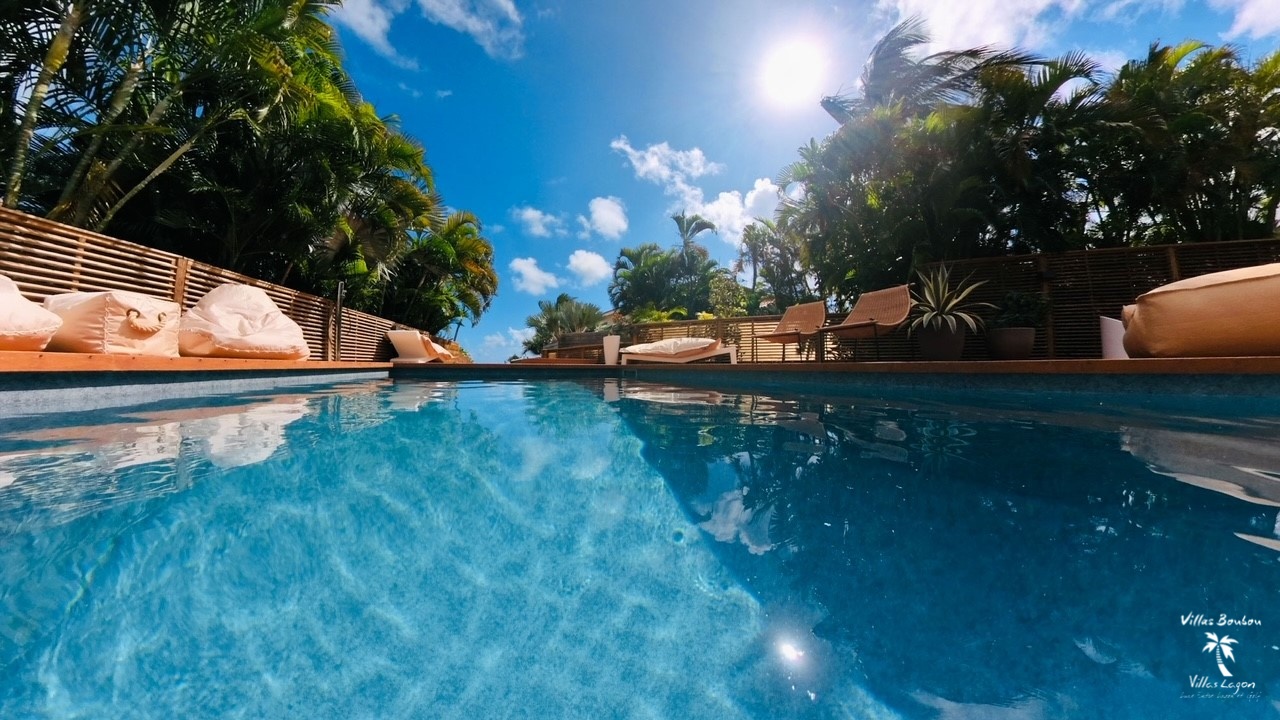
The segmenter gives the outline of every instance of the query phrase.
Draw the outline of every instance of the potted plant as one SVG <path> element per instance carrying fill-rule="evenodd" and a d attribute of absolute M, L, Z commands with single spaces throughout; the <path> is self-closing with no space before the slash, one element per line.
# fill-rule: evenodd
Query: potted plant
<path fill-rule="evenodd" d="M 986 281 L 971 283 L 969 278 L 952 285 L 950 267 L 940 264 L 928 273 L 918 270 L 919 284 L 912 292 L 913 300 L 912 317 L 909 323 L 909 332 L 918 336 L 922 360 L 959 360 L 962 353 L 967 332 L 976 332 L 984 325 L 979 311 L 992 307 L 989 303 L 972 301 L 968 297 Z"/>
<path fill-rule="evenodd" d="M 1008 292 L 990 322 L 987 334 L 988 347 L 993 360 L 1024 360 L 1030 357 L 1034 346 L 1037 328 L 1043 325 L 1049 310 L 1049 299 L 1041 293 Z"/>

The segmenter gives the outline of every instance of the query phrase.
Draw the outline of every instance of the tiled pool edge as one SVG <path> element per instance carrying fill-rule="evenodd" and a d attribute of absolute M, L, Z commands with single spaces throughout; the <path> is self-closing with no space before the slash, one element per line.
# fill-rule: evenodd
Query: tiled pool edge
<path fill-rule="evenodd" d="M 1280 358 L 1220 358 L 1175 360 L 1074 360 L 1060 361 L 928 363 L 924 362 L 655 365 L 606 366 L 602 365 L 493 365 L 421 366 L 393 369 L 392 378 L 444 380 L 528 380 L 574 378 L 623 378 L 719 389 L 747 390 L 781 388 L 792 390 L 855 392 L 891 388 L 900 390 L 961 392 L 998 390 L 1019 393 L 1059 392 L 1133 396 L 1160 395 L 1247 397 L 1280 402 Z"/>
<path fill-rule="evenodd" d="M 93 410 L 167 399 L 221 395 L 318 385 L 386 379 L 389 375 L 387 370 L 350 370 L 318 372 L 278 371 L 211 372 L 104 372 L 0 373 L 0 417 L 52 412 L 71 412 Z"/>

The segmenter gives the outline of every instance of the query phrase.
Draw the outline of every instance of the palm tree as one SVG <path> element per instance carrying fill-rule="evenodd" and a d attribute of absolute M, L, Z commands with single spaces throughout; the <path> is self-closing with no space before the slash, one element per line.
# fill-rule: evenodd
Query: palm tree
<path fill-rule="evenodd" d="M 684 212 L 671 216 L 679 232 L 681 243 L 677 251 L 677 271 L 669 302 L 682 307 L 692 314 L 709 310 L 711 305 L 710 301 L 711 285 L 718 263 L 711 259 L 709 251 L 697 242 L 696 237 L 703 232 L 716 232 L 716 225 L 698 214 L 688 215 Z"/>
<path fill-rule="evenodd" d="M 657 308 L 669 306 L 671 289 L 676 281 L 678 266 L 677 252 L 663 250 L 655 243 L 647 243 L 633 248 L 623 248 L 615 263 L 612 280 L 608 289 L 608 293 L 615 309 L 628 316 L 645 307 Z"/>
<path fill-rule="evenodd" d="M 15 141 L 12 158 L 7 174 L 7 188 L 3 202 L 4 207 L 17 208 L 21 195 L 21 188 L 26 171 L 26 160 L 37 129 L 37 121 L 53 80 L 65 62 L 70 52 L 73 39 L 88 11 L 86 0 L 76 0 L 68 4 L 57 26 L 58 30 L 51 38 L 26 105 Z M 20 17 L 20 23 L 6 23 L 0 30 L 4 30 L 6 34 L 27 35 L 32 27 L 41 27 L 34 17 Z M 22 75 L 15 64 L 8 73 L 15 77 Z"/>
<path fill-rule="evenodd" d="M 1206 632 L 1206 637 L 1210 640 L 1201 652 L 1214 652 L 1216 661 L 1219 669 L 1223 677 L 1232 677 L 1232 673 L 1227 668 L 1224 663 L 1224 658 L 1234 661 L 1233 653 L 1230 645 L 1237 643 L 1238 641 L 1225 635 L 1220 639 L 1215 633 Z"/>
<path fill-rule="evenodd" d="M 927 114 L 939 104 L 961 102 L 968 96 L 977 75 L 984 70 L 1001 67 L 1024 67 L 1041 62 L 1034 56 L 1018 51 L 998 52 L 986 47 L 936 53 L 917 60 L 914 55 L 931 40 L 920 17 L 911 17 L 895 26 L 873 46 L 860 78 L 861 96 L 841 95 L 824 97 L 820 105 L 838 122 L 845 124 L 865 115 L 877 108 L 894 107 L 904 116 L 911 117 Z"/>
<path fill-rule="evenodd" d="M 604 321 L 604 314 L 598 306 L 590 303 L 582 303 L 569 295 L 561 293 L 554 302 L 538 301 L 539 313 L 528 317 L 525 324 L 536 332 L 531 339 L 523 343 L 525 350 L 532 353 L 540 353 L 549 345 L 567 333 L 593 330 Z"/>

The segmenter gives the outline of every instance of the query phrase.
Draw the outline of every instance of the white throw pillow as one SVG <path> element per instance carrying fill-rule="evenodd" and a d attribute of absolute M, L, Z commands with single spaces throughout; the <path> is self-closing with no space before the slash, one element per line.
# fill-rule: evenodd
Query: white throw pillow
<path fill-rule="evenodd" d="M 0 350 L 11 351 L 42 351 L 63 323 L 58 315 L 47 310 L 23 296 L 15 283 L 8 277 L 0 274 Z"/>

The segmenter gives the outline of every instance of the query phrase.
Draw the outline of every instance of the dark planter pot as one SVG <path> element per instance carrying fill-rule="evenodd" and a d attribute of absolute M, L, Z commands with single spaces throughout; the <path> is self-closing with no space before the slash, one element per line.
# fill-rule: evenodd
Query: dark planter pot
<path fill-rule="evenodd" d="M 961 358 L 967 333 L 967 326 L 961 323 L 954 331 L 945 326 L 939 328 L 931 327 L 920 328 L 917 332 L 921 357 L 925 361 L 956 361 Z"/>
<path fill-rule="evenodd" d="M 994 360 L 1024 360 L 1031 357 L 1037 330 L 1033 327 L 990 328 L 986 333 L 989 351 Z"/>

